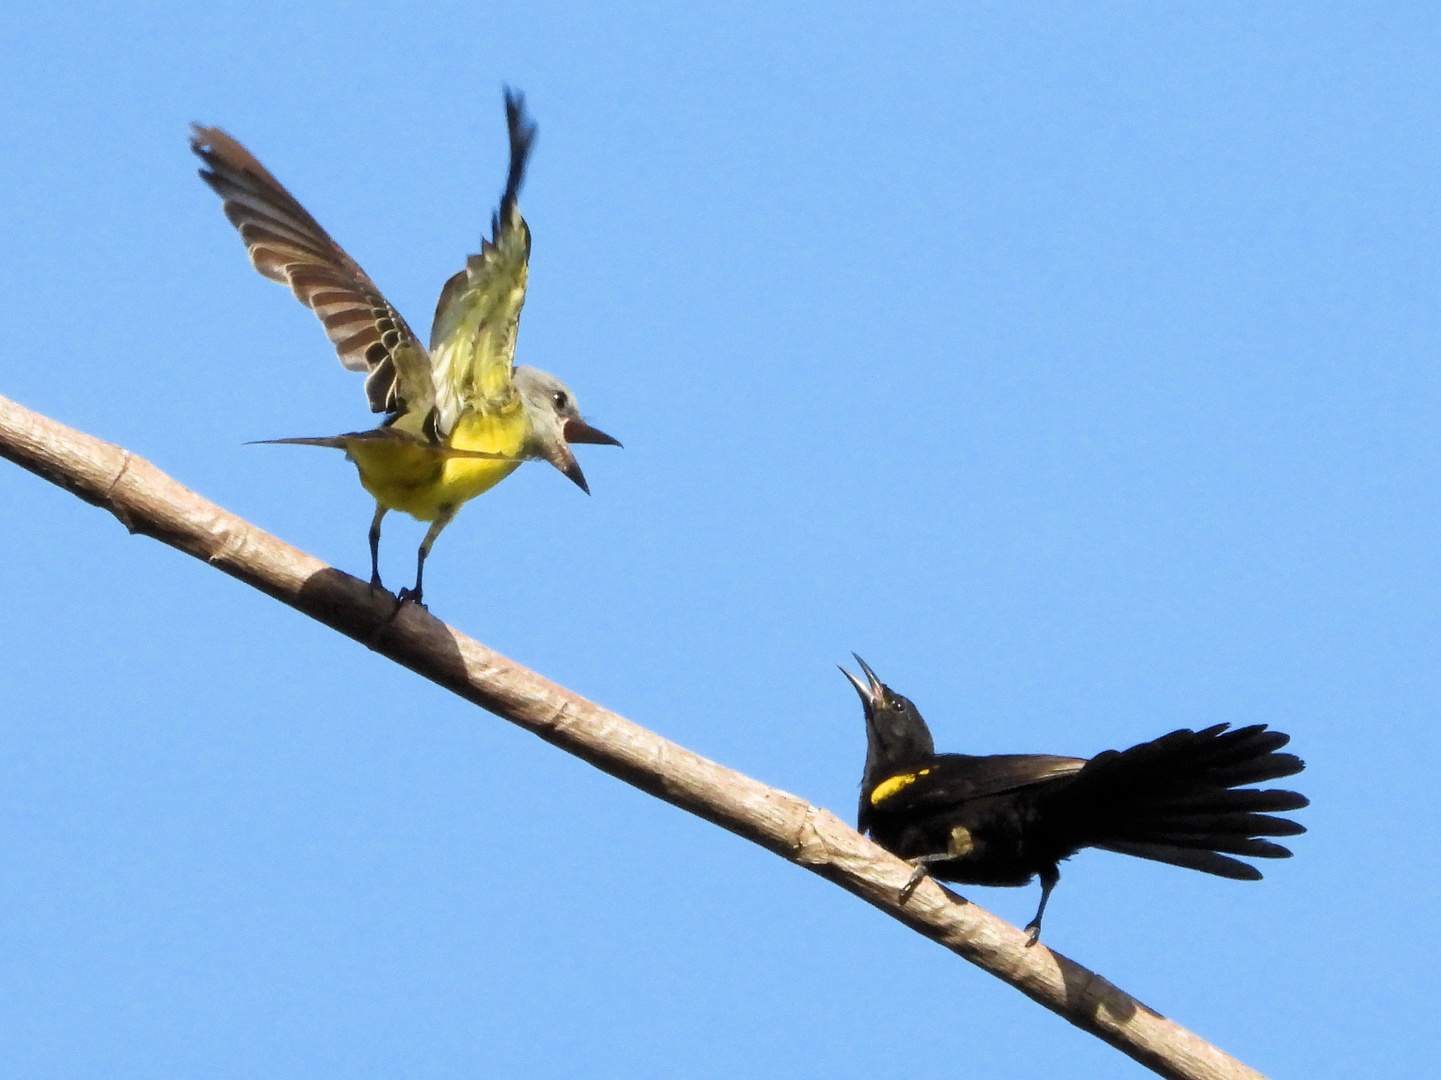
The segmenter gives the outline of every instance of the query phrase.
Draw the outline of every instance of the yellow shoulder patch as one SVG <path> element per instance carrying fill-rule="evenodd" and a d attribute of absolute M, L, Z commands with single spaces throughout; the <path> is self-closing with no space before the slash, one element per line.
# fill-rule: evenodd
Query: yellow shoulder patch
<path fill-rule="evenodd" d="M 870 797 L 871 806 L 879 806 L 882 801 L 889 798 L 916 781 L 920 777 L 930 774 L 931 769 L 926 769 L 913 773 L 896 775 L 885 780 L 874 789 Z"/>
<path fill-rule="evenodd" d="M 968 856 L 975 850 L 975 839 L 969 829 L 961 825 L 956 825 L 951 830 L 948 841 L 947 855 L 951 858 L 958 859 Z"/>

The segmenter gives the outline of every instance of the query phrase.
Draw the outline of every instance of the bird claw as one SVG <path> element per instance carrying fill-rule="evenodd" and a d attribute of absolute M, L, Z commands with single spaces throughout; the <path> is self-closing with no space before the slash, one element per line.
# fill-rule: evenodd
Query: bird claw
<path fill-rule="evenodd" d="M 1041 928 L 1039 923 L 1033 923 L 1024 928 L 1028 935 L 1025 947 L 1030 948 L 1034 946 L 1038 943 Z"/>
<path fill-rule="evenodd" d="M 422 602 L 422 593 L 420 589 L 413 590 L 403 587 L 397 595 L 397 610 L 406 603 L 410 603 L 424 610 L 428 610 L 427 606 Z"/>

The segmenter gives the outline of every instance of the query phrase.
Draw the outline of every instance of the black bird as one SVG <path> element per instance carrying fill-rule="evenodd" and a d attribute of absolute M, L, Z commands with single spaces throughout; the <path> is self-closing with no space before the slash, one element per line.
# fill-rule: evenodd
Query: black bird
<path fill-rule="evenodd" d="M 1300 809 L 1310 800 L 1295 792 L 1241 787 L 1299 773 L 1305 763 L 1293 754 L 1278 752 L 1290 737 L 1257 724 L 1232 731 L 1223 723 L 1198 731 L 1182 729 L 1123 751 L 1106 751 L 1090 759 L 1044 755 L 992 755 L 936 754 L 929 728 L 912 702 L 888 688 L 857 655 L 867 683 L 841 668 L 860 696 L 865 712 L 868 746 L 859 804 L 858 829 L 916 867 L 898 898 L 903 905 L 927 873 L 938 880 L 989 886 L 1024 886 L 1039 874 L 1042 890 L 1040 905 L 1027 930 L 1033 945 L 1038 938 L 1046 903 L 1059 878 L 1058 863 L 1086 847 L 1096 847 L 1240 880 L 1260 880 L 1261 872 L 1229 855 L 1263 858 L 1289 858 L 1289 849 L 1259 837 L 1296 835 L 1306 831 L 1301 824 L 1270 813 Z"/>

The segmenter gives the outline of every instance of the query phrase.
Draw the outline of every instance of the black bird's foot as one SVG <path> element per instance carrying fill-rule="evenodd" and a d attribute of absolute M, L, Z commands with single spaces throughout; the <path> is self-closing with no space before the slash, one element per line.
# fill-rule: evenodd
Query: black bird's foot
<path fill-rule="evenodd" d="M 928 876 L 928 864 L 924 861 L 917 860 L 909 878 L 900 890 L 898 896 L 898 903 L 904 907 L 920 883 Z"/>
<path fill-rule="evenodd" d="M 1040 923 L 1033 923 L 1024 928 L 1028 935 L 1025 947 L 1030 948 L 1034 946 L 1038 943 L 1041 929 Z"/>
<path fill-rule="evenodd" d="M 397 595 L 397 610 L 406 603 L 410 603 L 424 610 L 428 610 L 427 606 L 422 602 L 422 591 L 418 586 L 416 589 L 402 588 Z"/>
<path fill-rule="evenodd" d="M 369 586 L 372 591 L 378 591 L 387 592 L 378 573 L 373 573 L 369 583 Z"/>

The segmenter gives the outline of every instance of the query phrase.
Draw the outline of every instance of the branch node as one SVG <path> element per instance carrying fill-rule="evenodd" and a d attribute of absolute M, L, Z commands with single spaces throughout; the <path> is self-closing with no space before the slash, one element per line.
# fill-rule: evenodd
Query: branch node
<path fill-rule="evenodd" d="M 805 813 L 797 828 L 792 842 L 791 861 L 810 867 L 830 861 L 830 850 L 824 838 L 816 827 L 818 808 L 807 801 Z"/>
<path fill-rule="evenodd" d="M 668 750 L 669 746 L 668 740 L 660 739 L 655 742 L 653 773 L 654 779 L 654 790 L 664 792 L 669 790 Z"/>
<path fill-rule="evenodd" d="M 237 527 L 227 527 L 218 531 L 217 537 L 220 542 L 211 546 L 210 550 L 205 553 L 206 563 L 219 566 L 228 563 L 240 563 L 249 537 L 249 531 L 243 524 Z"/>
<path fill-rule="evenodd" d="M 545 721 L 543 726 L 552 731 L 562 732 L 568 727 L 569 713 L 569 702 L 562 700 Z"/>
<path fill-rule="evenodd" d="M 104 505 L 132 535 L 137 534 L 138 526 L 128 507 L 115 501 L 113 497 L 113 493 L 124 477 L 129 468 L 134 456 L 129 450 L 121 448 L 123 457 L 120 466 L 100 497 Z"/>

